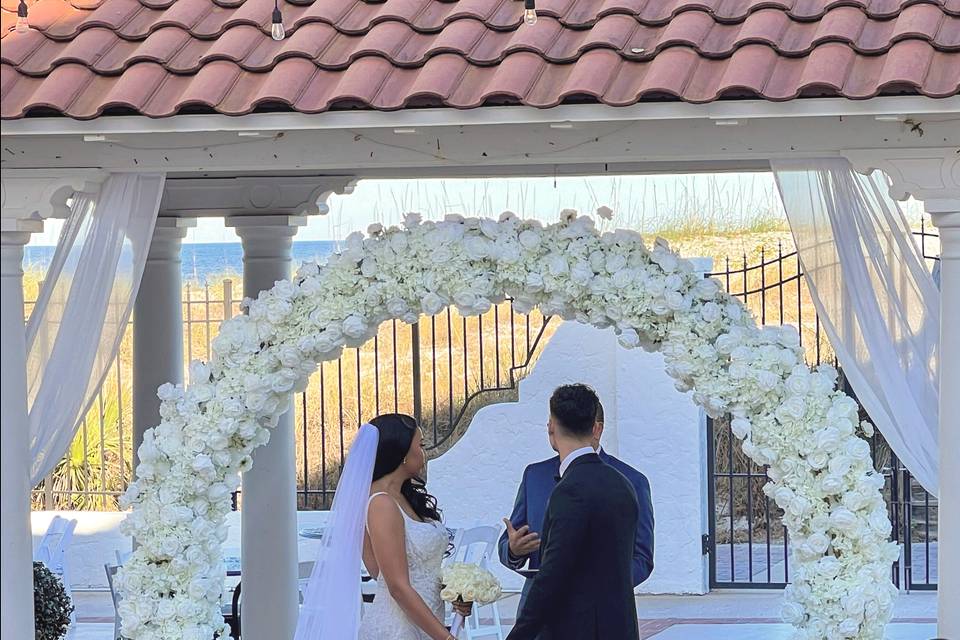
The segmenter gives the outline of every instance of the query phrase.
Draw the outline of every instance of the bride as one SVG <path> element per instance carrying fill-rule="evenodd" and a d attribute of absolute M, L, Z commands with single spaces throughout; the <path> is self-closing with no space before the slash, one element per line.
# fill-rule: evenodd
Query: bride
<path fill-rule="evenodd" d="M 350 450 L 339 484 L 314 569 L 307 587 L 295 638 L 300 640 L 454 640 L 443 622 L 444 609 L 440 594 L 441 564 L 449 542 L 435 498 L 428 493 L 420 476 L 426 461 L 421 431 L 414 418 L 401 414 L 384 414 L 362 426 Z M 360 562 L 377 582 L 374 600 L 361 617 Z M 459 613 L 470 615 L 470 606 L 455 606 Z"/>

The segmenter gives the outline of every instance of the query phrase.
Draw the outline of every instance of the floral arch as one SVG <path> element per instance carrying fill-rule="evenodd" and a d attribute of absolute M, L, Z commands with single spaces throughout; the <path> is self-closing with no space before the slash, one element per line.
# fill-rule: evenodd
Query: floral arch
<path fill-rule="evenodd" d="M 206 640 L 217 633 L 227 636 L 219 604 L 223 588 L 222 550 L 231 495 L 239 484 L 239 473 L 251 467 L 251 451 L 267 442 L 291 392 L 303 390 L 319 362 L 338 358 L 344 347 L 364 344 L 385 320 L 397 318 L 410 323 L 454 305 L 465 315 L 482 313 L 509 295 L 521 312 L 534 308 L 601 328 L 614 327 L 623 346 L 662 351 L 669 374 L 713 417 L 729 413 L 746 455 L 767 468 L 771 481 L 763 489 L 783 510 L 794 553 L 793 583 L 786 588 L 783 615 L 803 640 L 880 639 L 897 592 L 890 579 L 890 565 L 899 555 L 881 491 L 885 479 L 873 469 L 869 446 L 860 434 L 871 435 L 872 426 L 858 423 L 858 405 L 836 387 L 836 370 L 824 365 L 813 371 L 804 364 L 797 331 L 790 327 L 759 327 L 746 308 L 659 240 L 649 250 L 638 233 L 624 230 L 598 233 L 591 218 L 565 211 L 560 222 L 547 226 L 506 213 L 497 220 L 448 216 L 444 222 L 422 222 L 416 213 L 406 216 L 403 228 L 370 227 L 368 238 L 356 232 L 325 265 L 303 264 L 293 281 L 283 281 L 246 304 L 248 313 L 225 322 L 213 343 L 211 362 L 191 364 L 189 385 L 160 387 L 162 423 L 145 433 L 136 477 L 123 499 L 133 509 L 124 526 L 140 545 L 118 575 L 124 636 L 136 640 Z"/>

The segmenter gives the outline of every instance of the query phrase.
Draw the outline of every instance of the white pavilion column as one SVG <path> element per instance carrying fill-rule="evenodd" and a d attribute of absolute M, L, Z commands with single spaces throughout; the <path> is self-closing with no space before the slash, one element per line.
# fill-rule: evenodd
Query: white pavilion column
<path fill-rule="evenodd" d="M 30 523 L 30 452 L 27 410 L 26 360 L 22 268 L 23 248 L 32 233 L 42 231 L 42 221 L 3 219 L 0 234 L 0 347 L 0 387 L 2 391 L 0 405 L 0 509 L 0 561 L 3 567 L 0 576 L 0 638 L 34 638 L 32 550 Z"/>
<path fill-rule="evenodd" d="M 938 563 L 938 636 L 944 638 L 960 638 L 960 531 L 960 198 L 939 200 L 925 199 L 924 206 L 939 230 L 941 247 L 940 367 L 939 425 Z"/>
<path fill-rule="evenodd" d="M 184 375 L 181 264 L 181 244 L 189 227 L 196 226 L 195 218 L 158 218 L 149 250 L 133 312 L 133 430 L 133 466 L 138 463 L 138 450 L 146 430 L 158 425 L 160 401 L 157 395 L 157 388 L 164 383 L 182 383 Z"/>
<path fill-rule="evenodd" d="M 292 640 L 298 616 L 296 474 L 293 412 L 287 411 L 272 431 L 269 443 L 253 453 L 253 468 L 243 475 L 241 513 L 243 607 L 241 624 L 244 638 L 251 640 Z M 298 228 L 307 220 L 299 216 L 236 216 L 227 219 L 227 225 L 235 228 L 243 246 L 243 297 L 256 298 L 261 291 L 272 288 L 276 281 L 291 278 L 291 243 Z"/>

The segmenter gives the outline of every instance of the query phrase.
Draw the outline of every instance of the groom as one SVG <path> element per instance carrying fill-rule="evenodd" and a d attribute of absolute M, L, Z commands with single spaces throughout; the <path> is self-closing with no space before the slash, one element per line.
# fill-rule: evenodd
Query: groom
<path fill-rule="evenodd" d="M 593 445 L 599 434 L 596 417 L 599 401 L 593 390 L 586 385 L 575 384 L 558 387 L 551 396 L 549 428 L 560 459 L 559 480 L 549 499 L 543 521 L 539 571 L 532 580 L 525 603 L 507 640 L 598 640 L 602 639 L 633 640 L 639 638 L 631 568 L 640 509 L 634 488 L 620 472 L 602 461 Z"/>
<path fill-rule="evenodd" d="M 540 566 L 540 534 L 547 502 L 559 476 L 560 457 L 555 457 L 528 465 L 524 471 L 510 519 L 505 521 L 507 528 L 499 540 L 498 549 L 501 564 L 518 572 L 526 565 L 528 569 L 535 570 Z M 604 426 L 604 412 L 602 403 L 598 402 L 593 445 L 602 460 L 624 475 L 634 487 L 639 502 L 640 512 L 632 562 L 633 586 L 638 586 L 650 577 L 654 564 L 654 515 L 649 482 L 641 472 L 604 451 L 600 445 L 600 440 Z M 527 580 L 524 585 L 519 608 L 524 606 L 531 582 Z M 556 450 L 553 430 L 548 427 L 550 446 Z"/>

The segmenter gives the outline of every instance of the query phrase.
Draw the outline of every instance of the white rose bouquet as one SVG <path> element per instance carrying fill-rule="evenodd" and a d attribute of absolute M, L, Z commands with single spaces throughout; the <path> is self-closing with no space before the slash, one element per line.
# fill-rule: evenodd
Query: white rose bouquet
<path fill-rule="evenodd" d="M 475 564 L 463 563 L 452 563 L 443 569 L 441 597 L 445 602 L 456 603 L 474 603 L 482 605 L 489 604 L 500 598 L 502 591 L 501 585 L 495 576 L 487 570 Z M 456 638 L 464 622 L 464 616 L 458 613 L 455 617 L 451 629 L 451 634 Z"/>

